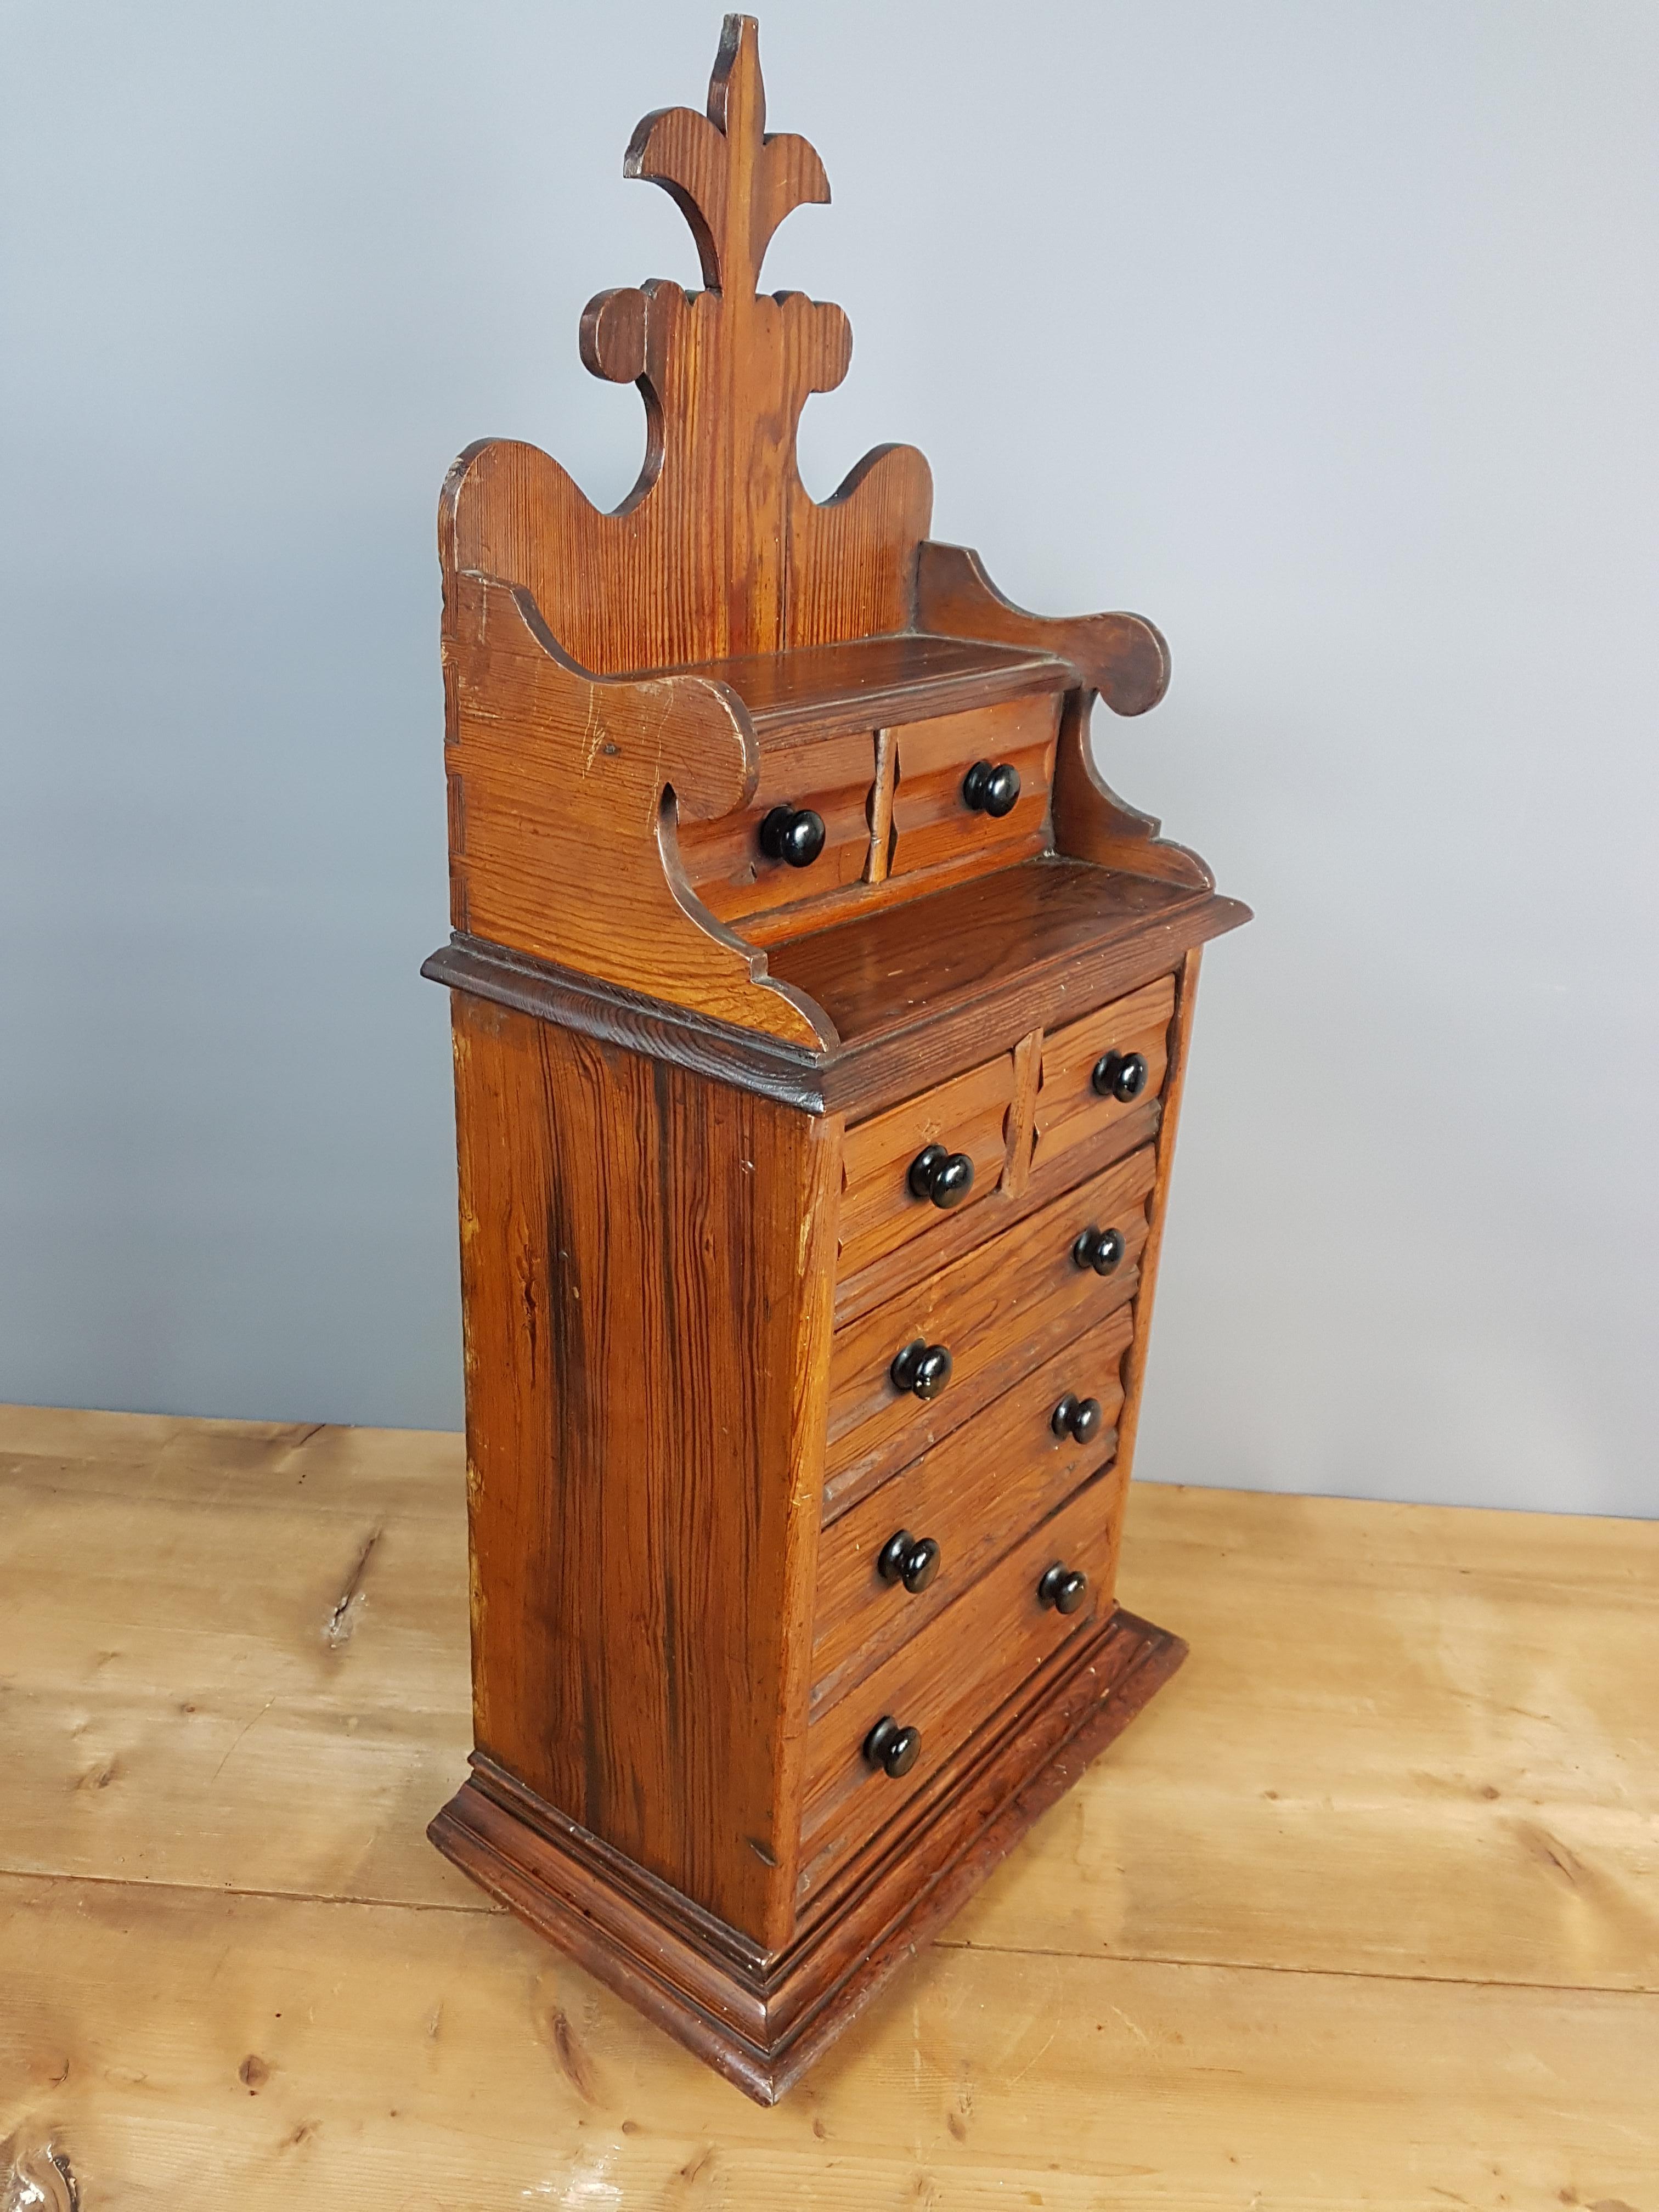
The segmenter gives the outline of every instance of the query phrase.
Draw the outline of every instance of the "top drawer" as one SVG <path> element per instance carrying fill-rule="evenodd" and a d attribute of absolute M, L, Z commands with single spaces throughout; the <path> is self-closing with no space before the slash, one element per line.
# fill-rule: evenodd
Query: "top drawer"
<path fill-rule="evenodd" d="M 1051 694 L 899 726 L 893 732 L 897 752 L 891 812 L 890 874 L 896 876 L 942 864 L 1000 866 L 1024 851 L 1040 849 L 1045 838 L 1060 702 Z M 982 763 L 984 768 L 970 784 L 969 774 Z"/>
<path fill-rule="evenodd" d="M 977 1202 L 996 1188 L 1003 1170 L 1007 1141 L 1006 1119 L 1013 1092 L 1013 1055 L 1006 1054 L 848 1130 L 843 1140 L 843 1188 L 840 1218 L 840 1273 L 844 1278 L 926 1231 L 943 1217 Z"/>
<path fill-rule="evenodd" d="M 871 844 L 870 805 L 876 770 L 875 736 L 868 732 L 793 746 L 769 746 L 762 752 L 757 791 L 749 807 L 714 821 L 680 823 L 678 848 L 686 878 L 699 899 L 718 919 L 729 923 L 822 897 L 862 881 L 867 873 Z M 797 827 L 792 839 L 774 834 L 803 814 L 811 818 Z M 771 833 L 766 824 L 775 814 L 779 817 Z"/>
<path fill-rule="evenodd" d="M 1044 1039 L 1034 1123 L 1032 1164 L 1035 1169 L 1073 1147 L 1094 1140 L 1131 1112 L 1161 1096 L 1167 1072 L 1168 1033 L 1174 1016 L 1174 977 L 1168 976 L 1049 1035 Z"/>

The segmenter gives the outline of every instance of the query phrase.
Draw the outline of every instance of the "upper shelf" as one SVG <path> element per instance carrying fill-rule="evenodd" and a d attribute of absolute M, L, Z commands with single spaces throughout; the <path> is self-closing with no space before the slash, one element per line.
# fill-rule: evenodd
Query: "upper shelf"
<path fill-rule="evenodd" d="M 767 654 L 746 655 L 689 665 L 675 672 L 722 682 L 740 697 L 762 744 L 864 732 L 896 723 L 913 722 L 1014 698 L 1067 690 L 1081 681 L 1071 663 L 1051 653 L 921 633 L 900 633 Z"/>

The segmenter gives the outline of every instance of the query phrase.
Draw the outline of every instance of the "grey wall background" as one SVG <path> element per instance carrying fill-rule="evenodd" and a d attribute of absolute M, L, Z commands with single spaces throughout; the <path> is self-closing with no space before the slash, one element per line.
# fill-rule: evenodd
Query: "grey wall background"
<path fill-rule="evenodd" d="M 1608 1511 L 1655 1511 L 1659 752 L 1654 742 L 1659 361 L 1659 11 L 1641 4 L 1205 4 L 770 0 L 762 16 L 773 122 L 820 145 L 836 203 L 789 219 L 767 276 L 845 304 L 857 337 L 848 382 L 807 408 L 802 464 L 821 496 L 871 442 L 913 440 L 934 462 L 937 536 L 980 544 L 1005 590 L 1042 609 L 1141 608 L 1172 638 L 1176 684 L 1146 721 L 1097 725 L 1111 780 L 1203 852 L 1260 918 L 1210 956 L 1165 1264 L 1140 1471 L 1167 1479 Z M 0 810 L 0 1396 L 273 1419 L 456 1426 L 461 1418 L 446 1002 L 415 970 L 446 929 L 433 513 L 446 464 L 475 434 L 533 437 L 608 503 L 632 482 L 641 444 L 637 401 L 580 371 L 575 319 L 592 292 L 653 273 L 696 281 L 689 237 L 666 197 L 619 175 L 638 114 L 702 97 L 719 8 L 657 0 L 130 6 L 15 0 L 0 11 L 5 798 Z"/>

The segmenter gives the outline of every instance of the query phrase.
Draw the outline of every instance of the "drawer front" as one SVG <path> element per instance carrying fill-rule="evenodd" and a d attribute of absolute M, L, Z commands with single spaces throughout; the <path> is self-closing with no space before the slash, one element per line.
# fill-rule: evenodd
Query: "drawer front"
<path fill-rule="evenodd" d="M 1060 702 L 1057 695 L 1047 695 L 905 725 L 893 730 L 897 773 L 891 808 L 890 873 L 899 875 L 945 863 L 1001 865 L 1020 850 L 1040 850 L 1045 841 Z M 1000 817 L 969 803 L 963 790 L 969 770 L 980 761 L 1012 769 L 1018 777 L 1018 794 L 1011 811 Z"/>
<path fill-rule="evenodd" d="M 1121 1367 L 1132 1335 L 1133 1306 L 1125 1304 L 825 1528 L 821 1540 L 814 1626 L 812 1711 L 815 1715 L 845 1693 L 932 1620 L 1115 1453 L 1117 1417 L 1122 1403 Z M 1056 1427 L 1055 1413 L 1070 1403 L 1070 1419 Z M 907 1587 L 906 1571 L 922 1586 Z"/>
<path fill-rule="evenodd" d="M 809 1728 L 802 1837 L 803 1893 L 820 1885 L 829 1872 L 883 1827 L 1048 1657 L 1103 1621 L 1111 1610 L 1123 1483 L 1115 1468 L 1102 1474 L 906 1644 L 854 1692 L 837 1702 Z M 872 1729 L 884 1717 L 920 1732 L 920 1753 L 908 1773 L 896 1778 L 872 1764 L 863 1749 Z M 1080 1606 L 1068 1615 L 1042 1601 L 1037 1585 L 1054 1564 L 1085 1575 L 1088 1585 Z"/>
<path fill-rule="evenodd" d="M 1033 1167 L 1042 1164 L 1072 1147 L 1097 1139 L 1118 1121 L 1161 1095 L 1167 1072 L 1167 1042 L 1175 1006 L 1174 979 L 1168 976 L 1097 1012 L 1050 1033 L 1044 1040 L 1034 1122 Z"/>
<path fill-rule="evenodd" d="M 1006 1119 L 1014 1089 L 1013 1055 L 1007 1054 L 848 1130 L 843 1139 L 842 1201 L 839 1221 L 840 1271 L 843 1278 L 927 1231 L 944 1217 L 978 1202 L 997 1188 L 1004 1168 L 1007 1140 Z M 939 1192 L 944 1205 L 912 1185 L 912 1170 L 930 1146 L 945 1161 L 970 1161 L 972 1181 L 959 1195 L 948 1176 Z"/>
<path fill-rule="evenodd" d="M 756 795 L 748 808 L 713 822 L 681 823 L 678 831 L 679 852 L 687 878 L 700 901 L 719 919 L 728 921 L 813 900 L 864 880 L 870 858 L 870 800 L 875 778 L 875 738 L 872 732 L 793 747 L 763 749 Z M 801 867 L 767 855 L 761 842 L 762 825 L 775 807 L 812 811 L 824 823 L 824 843 L 816 860 Z"/>
<path fill-rule="evenodd" d="M 1147 1145 L 941 1270 L 836 1331 L 830 1349 L 825 1510 L 833 1515 L 960 1425 L 1033 1367 L 1129 1300 L 1134 1291 L 1154 1172 L 1155 1147 Z M 949 1378 L 931 1399 L 899 1387 L 890 1371 L 895 1357 L 915 1343 L 944 1347 L 951 1355 Z M 1073 1247 L 1084 1231 L 1115 1231 L 1122 1242 L 1122 1257 L 1106 1274 L 1077 1264 Z"/>

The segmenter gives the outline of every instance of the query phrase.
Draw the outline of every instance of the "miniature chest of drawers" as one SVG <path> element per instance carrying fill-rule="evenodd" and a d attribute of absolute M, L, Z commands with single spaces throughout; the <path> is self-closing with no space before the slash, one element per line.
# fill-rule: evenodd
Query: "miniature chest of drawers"
<path fill-rule="evenodd" d="M 1114 1605 L 1115 1576 L 1200 945 L 1247 918 L 1199 862 L 1098 780 L 1088 741 L 1092 702 L 1137 714 L 1163 696 L 1166 649 L 1139 617 L 1036 618 L 998 595 L 973 554 L 929 540 L 931 477 L 913 448 L 880 447 L 818 505 L 794 465 L 799 408 L 846 374 L 851 335 L 841 309 L 756 283 L 777 223 L 829 186 L 805 140 L 766 133 L 754 22 L 727 18 L 706 112 L 659 111 L 638 127 L 624 168 L 670 191 L 695 234 L 705 289 L 659 282 L 599 295 L 580 325 L 587 367 L 644 394 L 647 458 L 623 507 L 601 514 L 539 450 L 490 440 L 456 463 L 440 511 L 453 939 L 424 970 L 452 988 L 459 1137 L 476 1752 L 433 1839 L 491 1893 L 756 2097 L 775 2098 L 1170 1675 L 1185 1647 Z"/>

